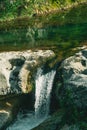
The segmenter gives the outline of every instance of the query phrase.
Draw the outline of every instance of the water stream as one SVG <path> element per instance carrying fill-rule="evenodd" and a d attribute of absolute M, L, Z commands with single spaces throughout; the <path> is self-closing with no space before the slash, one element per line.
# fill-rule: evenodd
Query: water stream
<path fill-rule="evenodd" d="M 36 96 L 35 107 L 35 116 L 39 118 L 46 118 L 48 116 L 49 112 L 50 97 L 51 89 L 52 89 L 52 85 L 55 73 L 54 69 L 53 71 L 52 69 L 51 72 L 49 72 L 43 75 L 43 71 L 40 67 L 37 72 L 36 85 L 36 91 L 35 98 Z"/>
<path fill-rule="evenodd" d="M 53 82 L 56 71 L 54 70 L 49 71 L 51 72 L 45 73 L 43 75 L 43 70 L 42 68 L 38 68 L 37 71 L 35 82 L 36 86 L 35 97 L 35 111 L 33 112 L 22 113 L 22 112 L 19 113 L 15 122 L 8 128 L 6 129 L 9 130 L 30 130 L 35 127 L 37 126 L 46 119 L 48 119 L 46 118 L 50 115 L 49 114 L 50 98 L 52 87 Z"/>

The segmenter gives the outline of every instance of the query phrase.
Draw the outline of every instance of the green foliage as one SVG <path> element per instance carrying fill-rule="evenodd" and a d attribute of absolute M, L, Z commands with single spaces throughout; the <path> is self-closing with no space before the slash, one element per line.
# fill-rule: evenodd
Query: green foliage
<path fill-rule="evenodd" d="M 86 122 L 82 121 L 83 122 L 79 122 L 79 126 L 80 130 L 87 130 L 87 120 Z"/>
<path fill-rule="evenodd" d="M 13 18 L 19 16 L 28 15 L 30 16 L 34 14 L 35 12 L 36 14 L 39 13 L 48 12 L 50 10 L 56 8 L 54 9 L 62 8 L 68 5 L 79 1 L 77 0 L 0 0 L 0 18 L 4 19 Z M 85 0 L 81 0 L 79 2 L 83 1 Z"/>
<path fill-rule="evenodd" d="M 54 2 L 62 4 L 69 2 L 69 3 L 76 2 L 80 2 L 84 0 L 51 0 L 53 4 Z"/>

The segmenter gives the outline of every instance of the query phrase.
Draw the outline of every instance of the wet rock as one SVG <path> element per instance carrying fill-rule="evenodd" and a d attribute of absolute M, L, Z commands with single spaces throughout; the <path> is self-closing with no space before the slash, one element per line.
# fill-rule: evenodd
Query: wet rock
<path fill-rule="evenodd" d="M 16 96 L 11 97 L 13 96 L 5 98 L 5 100 L 3 99 L 2 101 L 0 98 L 0 130 L 6 130 L 6 127 L 13 121 L 16 116 L 18 112 L 19 108 L 20 107 L 22 102 L 21 102 L 23 99 L 22 100 L 23 96 L 14 97 Z"/>
<path fill-rule="evenodd" d="M 10 118 L 11 118 L 10 113 L 9 111 L 1 110 L 0 113 L 0 130 L 3 130 L 4 127 L 7 122 L 9 122 Z"/>
<path fill-rule="evenodd" d="M 29 51 L 25 51 L 19 52 L 21 51 L 15 52 L 6 52 L 0 53 L 0 95 L 6 95 L 12 93 L 17 93 L 15 94 L 23 93 L 27 93 L 31 91 L 32 89 L 31 76 L 36 74 L 34 73 L 36 69 L 40 66 L 44 65 L 47 61 L 47 60 L 51 59 L 56 56 L 55 55 L 54 52 L 53 52 L 50 50 L 39 50 L 35 51 L 27 50 Z"/>
<path fill-rule="evenodd" d="M 64 108 L 65 110 L 65 123 L 74 123 L 79 120 L 83 121 L 83 120 L 85 121 L 86 120 L 86 116 L 85 116 L 87 113 L 87 82 L 87 55 L 86 57 L 87 53 L 87 51 L 86 48 L 83 52 L 83 50 L 78 53 L 75 54 L 75 55 L 68 58 L 63 61 L 60 68 L 62 69 L 60 69 L 61 79 L 61 87 L 60 85 L 58 89 L 58 85 L 56 85 L 57 90 L 56 93 L 57 96 L 56 96 L 59 102 L 60 102 L 60 106 Z"/>
<path fill-rule="evenodd" d="M 72 125 L 70 126 L 66 124 L 59 130 L 81 130 L 78 128 L 80 127 L 76 125 Z"/>
<path fill-rule="evenodd" d="M 8 91 L 6 90 L 7 88 L 7 82 L 5 77 L 0 71 L 0 92 L 2 95 L 5 93 L 4 90 Z M 3 83 L 3 84 L 2 85 L 2 83 Z"/>
<path fill-rule="evenodd" d="M 38 126 L 35 128 L 31 130 L 59 130 L 61 125 L 59 124 L 63 121 L 62 120 L 64 113 L 64 112 L 65 111 L 61 110 L 57 112 L 50 117 Z"/>
<path fill-rule="evenodd" d="M 87 89 L 87 57 L 86 59 L 87 50 L 83 50 L 85 51 L 81 51 L 79 56 L 76 55 L 80 53 L 77 53 L 77 54 L 73 56 L 68 58 L 69 59 L 64 60 L 64 62 L 62 64 L 62 71 L 63 79 L 64 87 L 65 89 L 70 91 L 71 93 L 71 95 L 74 101 L 74 104 L 80 108 L 80 109 L 87 108 L 87 95 L 86 97 Z"/>

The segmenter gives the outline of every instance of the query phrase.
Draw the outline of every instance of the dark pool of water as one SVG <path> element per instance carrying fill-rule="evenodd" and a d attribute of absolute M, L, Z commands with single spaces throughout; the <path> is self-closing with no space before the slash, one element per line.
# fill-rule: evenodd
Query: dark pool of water
<path fill-rule="evenodd" d="M 87 41 L 87 23 L 83 24 L 74 25 L 70 24 L 61 26 L 58 26 L 43 28 L 38 29 L 34 27 L 35 28 L 30 28 L 30 27 L 26 29 L 16 29 L 5 31 L 0 31 L 0 51 L 4 51 L 17 50 L 23 50 L 37 47 L 52 46 L 54 45 L 59 46 L 68 46 L 72 47 L 78 45 L 83 42 L 86 41 Z"/>

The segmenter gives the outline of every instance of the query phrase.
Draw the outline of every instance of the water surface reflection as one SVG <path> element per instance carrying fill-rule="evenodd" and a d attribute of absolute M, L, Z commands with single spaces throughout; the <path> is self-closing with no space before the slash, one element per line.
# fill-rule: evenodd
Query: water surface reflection
<path fill-rule="evenodd" d="M 70 24 L 61 26 L 57 26 L 44 28 L 40 28 L 38 29 L 34 27 L 32 28 L 28 27 L 27 29 L 17 29 L 2 31 L 0 31 L 0 51 L 4 51 L 17 50 L 22 50 L 29 49 L 34 47 L 45 46 L 52 46 L 54 45 L 59 46 L 63 46 L 63 45 L 65 46 L 70 45 L 70 47 L 72 47 L 76 45 L 80 45 L 78 44 L 87 40 L 87 25 L 86 23 L 84 24 L 74 25 Z"/>

